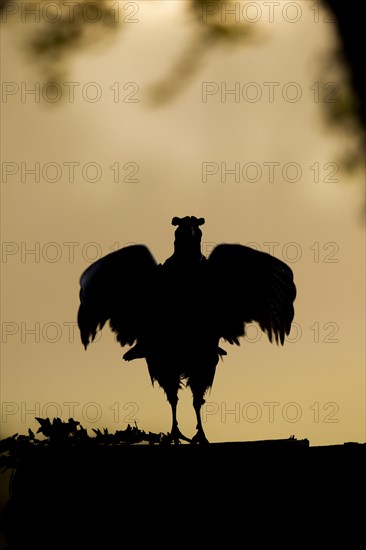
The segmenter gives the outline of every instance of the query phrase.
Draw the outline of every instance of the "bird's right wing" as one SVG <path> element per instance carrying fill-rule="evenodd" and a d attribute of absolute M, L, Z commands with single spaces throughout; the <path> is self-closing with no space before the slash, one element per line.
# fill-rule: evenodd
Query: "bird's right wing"
<path fill-rule="evenodd" d="M 211 295 L 218 297 L 215 305 L 218 321 L 218 334 L 231 343 L 239 344 L 238 337 L 245 335 L 245 324 L 255 321 L 267 335 L 269 340 L 284 343 L 285 336 L 289 334 L 294 314 L 293 302 L 296 296 L 296 288 L 294 283 L 292 270 L 282 261 L 269 254 L 238 244 L 221 244 L 214 248 L 208 259 L 208 279 Z"/>
<path fill-rule="evenodd" d="M 111 253 L 95 262 L 86 269 L 80 279 L 80 304 L 77 318 L 82 342 L 85 348 L 95 338 L 97 331 L 102 329 L 108 319 L 111 327 L 117 334 L 118 341 L 123 345 L 127 344 L 132 345 L 142 332 L 148 304 L 153 288 L 157 264 L 147 247 L 140 245 L 132 245 Z"/>

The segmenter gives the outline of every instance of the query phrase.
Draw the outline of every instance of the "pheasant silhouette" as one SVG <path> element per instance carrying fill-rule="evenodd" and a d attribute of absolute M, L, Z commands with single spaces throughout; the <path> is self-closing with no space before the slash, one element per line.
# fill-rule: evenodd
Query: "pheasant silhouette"
<path fill-rule="evenodd" d="M 239 338 L 245 335 L 245 326 L 254 320 L 268 336 L 269 341 L 284 344 L 285 336 L 289 334 L 294 314 L 293 304 L 296 294 L 292 271 L 286 264 L 269 254 L 238 244 L 218 244 L 207 258 L 201 252 L 201 227 L 206 220 L 193 216 L 173 217 L 172 225 L 177 227 L 175 232 L 174 253 L 162 264 L 158 264 L 146 246 L 142 245 L 127 246 L 100 259 L 85 270 L 80 279 L 80 306 L 78 312 L 78 324 L 85 349 L 108 320 L 121 346 L 134 346 L 122 356 L 127 361 L 145 357 L 152 383 L 156 381 L 164 390 L 172 410 L 172 428 L 168 438 L 173 444 L 184 440 L 193 443 L 208 443 L 203 429 L 200 412 L 206 392 L 212 386 L 219 357 L 228 354 L 219 345 L 221 338 L 231 344 L 240 345 Z M 177 419 L 178 390 L 187 385 L 193 393 L 193 405 L 197 419 L 197 432 L 191 440 L 180 432 Z"/>

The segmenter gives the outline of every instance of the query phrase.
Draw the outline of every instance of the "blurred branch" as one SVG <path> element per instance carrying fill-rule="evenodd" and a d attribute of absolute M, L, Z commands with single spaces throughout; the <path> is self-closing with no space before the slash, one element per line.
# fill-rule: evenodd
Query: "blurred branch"
<path fill-rule="evenodd" d="M 11 24 L 17 21 L 22 23 L 22 35 L 23 46 L 28 60 L 34 63 L 40 68 L 46 84 L 52 82 L 59 83 L 68 71 L 70 59 L 82 50 L 101 43 L 115 31 L 120 28 L 118 11 L 120 4 L 110 0 L 80 0 L 73 2 L 43 0 L 34 1 L 26 0 L 0 0 L 1 24 Z"/>
<path fill-rule="evenodd" d="M 121 29 L 126 17 L 125 9 L 135 6 L 138 11 L 138 2 L 106 0 L 81 0 L 74 2 L 39 0 L 35 2 L 24 0 L 0 0 L 3 24 L 22 16 L 22 11 L 32 8 L 42 11 L 47 6 L 47 17 L 41 17 L 34 28 L 34 17 L 23 17 L 31 34 L 24 32 L 24 44 L 28 57 L 42 69 L 46 82 L 60 82 L 67 70 L 70 59 L 81 51 L 103 42 L 117 30 Z M 323 100 L 324 110 L 330 124 L 351 134 L 361 134 L 360 150 L 347 154 L 349 164 L 356 166 L 362 161 L 366 128 L 365 85 L 362 48 L 363 28 L 362 8 L 348 3 L 343 0 L 320 0 L 323 7 L 333 13 L 339 38 L 338 52 L 330 58 L 323 76 L 328 78 L 324 80 L 323 93 L 327 94 L 326 86 L 329 82 L 330 73 L 335 70 L 334 83 L 339 88 L 336 101 Z M 223 1 L 197 0 L 184 0 L 185 13 L 191 20 L 192 36 L 166 76 L 148 89 L 150 101 L 156 105 L 165 104 L 177 97 L 197 73 L 203 63 L 206 53 L 219 46 L 236 47 L 253 36 L 253 25 L 244 21 L 237 22 L 233 17 L 222 17 Z M 227 8 L 231 10 L 238 2 L 226 0 Z M 346 70 L 340 78 L 339 71 L 342 62 Z M 70 10 L 64 8 L 71 4 Z"/>
<path fill-rule="evenodd" d="M 327 122 L 335 128 L 355 137 L 354 144 L 350 150 L 345 151 L 340 161 L 343 168 L 350 171 L 360 168 L 363 172 L 365 161 L 366 114 L 365 103 L 365 87 L 363 53 L 362 41 L 363 37 L 363 18 L 358 16 L 355 5 L 350 6 L 342 0 L 322 0 L 324 8 L 332 13 L 338 38 L 338 46 L 332 57 L 328 61 L 328 66 L 325 70 L 325 78 L 332 81 L 332 71 L 336 71 L 336 77 L 338 88 L 336 101 L 323 101 L 324 111 L 327 118 Z M 361 15 L 363 11 L 361 6 L 359 10 Z M 324 91 L 327 86 L 323 86 Z"/>
<path fill-rule="evenodd" d="M 364 28 L 363 11 L 362 5 L 353 4 L 351 5 L 343 0 L 323 0 L 324 5 L 332 11 L 336 19 L 336 25 L 338 34 L 340 41 L 340 52 L 348 66 L 353 89 L 357 98 L 355 107 L 358 113 L 358 117 L 366 129 L 365 89 L 363 43 L 363 32 Z"/>
<path fill-rule="evenodd" d="M 192 0 L 187 4 L 193 17 L 193 24 L 195 27 L 195 33 L 191 43 L 188 44 L 170 71 L 166 78 L 154 85 L 150 89 L 150 98 L 154 104 L 158 104 L 165 103 L 178 95 L 196 74 L 204 59 L 205 54 L 215 46 L 219 46 L 226 45 L 234 47 L 243 42 L 253 35 L 252 27 L 244 23 L 230 23 L 222 20 L 218 11 L 212 9 L 213 2 L 208 0 Z"/>

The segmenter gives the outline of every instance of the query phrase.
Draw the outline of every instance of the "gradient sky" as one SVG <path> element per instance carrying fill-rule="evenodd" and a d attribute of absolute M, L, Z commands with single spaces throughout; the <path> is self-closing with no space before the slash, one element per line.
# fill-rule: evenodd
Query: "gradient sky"
<path fill-rule="evenodd" d="M 33 416 L 72 416 L 91 432 L 92 428 L 122 429 L 135 421 L 144 431 L 167 432 L 171 426 L 170 408 L 160 387 L 152 387 L 144 360 L 123 363 L 121 349 L 108 329 L 84 352 L 76 326 L 80 273 L 97 257 L 132 242 L 147 244 L 157 261 L 163 262 L 173 251 L 172 216 L 195 215 L 207 219 L 203 228 L 203 253 L 207 254 L 217 242 L 249 243 L 286 261 L 294 271 L 297 288 L 294 327 L 283 349 L 269 343 L 253 324 L 239 349 L 223 343 L 229 355 L 218 365 L 215 381 L 203 412 L 204 429 L 210 442 L 296 437 L 309 439 L 312 446 L 365 440 L 365 241 L 362 215 L 364 173 L 358 169 L 351 175 L 340 166 L 345 151 L 354 146 L 356 139 L 326 125 L 322 101 L 316 101 L 315 90 L 324 83 L 324 64 L 335 43 L 333 26 L 321 14 L 317 23 L 307 1 L 294 3 L 301 9 L 299 21 L 290 23 L 279 11 L 271 24 L 265 11 L 254 27 L 253 39 L 233 47 L 216 47 L 206 54 L 193 78 L 172 100 L 161 106 L 152 105 L 147 94 L 151 86 L 166 78 L 195 30 L 184 2 L 138 2 L 137 23 L 128 24 L 103 47 L 91 47 L 74 55 L 65 81 L 79 83 L 72 103 L 63 84 L 64 100 L 53 104 L 21 96 L 22 83 L 29 88 L 42 81 L 37 65 L 29 63 L 20 46 L 24 23 L 2 26 L 1 81 L 18 85 L 20 91 L 1 100 L 2 213 L 1 364 L 2 438 L 37 426 Z M 195 434 L 195 420 L 190 391 L 182 391 L 177 414 L 182 432 L 189 436 Z M 40 168 L 39 182 L 29 171 L 37 162 Z M 102 92 L 99 102 L 88 101 L 96 89 Z M 239 82 L 240 95 L 224 94 Z M 213 299 L 226 299 L 224 288 Z M 251 101 L 254 93 L 263 94 L 257 102 Z M 269 82 L 275 83 L 271 99 Z M 239 168 L 238 177 L 228 171 Z M 246 287 L 235 291 L 250 292 Z"/>

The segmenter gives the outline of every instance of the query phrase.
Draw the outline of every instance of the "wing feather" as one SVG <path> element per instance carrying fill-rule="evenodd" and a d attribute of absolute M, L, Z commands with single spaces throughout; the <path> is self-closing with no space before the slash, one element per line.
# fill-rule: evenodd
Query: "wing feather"
<path fill-rule="evenodd" d="M 80 279 L 80 304 L 77 318 L 82 342 L 85 348 L 94 340 L 97 333 L 105 324 L 109 320 L 111 328 L 117 335 L 118 341 L 123 345 L 128 344 L 132 345 L 140 334 L 145 318 L 148 299 L 151 294 L 151 287 L 153 283 L 157 264 L 147 247 L 143 245 L 132 245 L 111 253 L 95 262 L 85 270 Z"/>
<path fill-rule="evenodd" d="M 285 263 L 270 255 L 239 244 L 222 244 L 215 247 L 208 258 L 209 278 L 212 291 L 220 289 L 224 294 L 218 305 L 219 330 L 220 336 L 232 343 L 240 344 L 238 338 L 245 334 L 245 325 L 253 321 L 258 323 L 262 331 L 266 333 L 270 341 L 283 344 L 285 336 L 289 334 L 294 314 L 293 302 L 296 296 L 296 289 L 293 279 L 293 272 Z"/>

